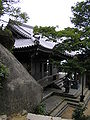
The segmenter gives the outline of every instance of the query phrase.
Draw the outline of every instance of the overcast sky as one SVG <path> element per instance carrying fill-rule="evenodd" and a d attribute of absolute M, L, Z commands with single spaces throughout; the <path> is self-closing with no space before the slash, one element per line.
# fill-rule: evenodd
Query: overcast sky
<path fill-rule="evenodd" d="M 22 11 L 24 11 L 28 14 L 30 18 L 28 22 L 29 25 L 36 26 L 34 25 L 43 26 L 54 26 L 58 25 L 60 29 L 62 29 L 69 26 L 73 26 L 72 25 L 70 21 L 70 17 L 72 16 L 71 7 L 71 6 L 75 5 L 75 4 L 77 1 L 80 2 L 84 0 L 21 0 L 20 7 L 21 5 Z"/>
<path fill-rule="evenodd" d="M 33 26 L 37 25 L 38 26 L 59 26 L 59 29 L 63 29 L 67 27 L 72 27 L 73 25 L 70 21 L 70 17 L 72 17 L 71 6 L 75 6 L 75 3 L 83 1 L 84 0 L 20 0 L 20 3 L 17 5 L 15 6 L 21 7 L 22 12 L 26 12 L 30 18 L 27 24 Z M 6 20 L 8 17 L 6 16 L 2 19 Z"/>

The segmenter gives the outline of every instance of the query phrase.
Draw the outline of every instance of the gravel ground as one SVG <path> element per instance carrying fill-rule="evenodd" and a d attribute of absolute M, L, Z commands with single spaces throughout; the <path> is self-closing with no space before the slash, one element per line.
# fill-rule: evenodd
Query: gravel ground
<path fill-rule="evenodd" d="M 73 110 L 76 108 L 74 108 L 70 106 L 69 106 L 62 115 L 61 117 L 64 118 L 69 119 L 73 118 L 72 117 Z M 90 117 L 90 99 L 87 105 L 87 108 L 84 113 L 85 115 L 89 115 Z"/>
<path fill-rule="evenodd" d="M 8 120 L 26 120 L 26 116 L 28 115 L 21 116 L 23 115 L 17 114 L 15 115 L 10 116 L 9 115 Z"/>
<path fill-rule="evenodd" d="M 90 117 L 90 99 L 87 106 L 87 109 L 85 111 L 85 115 L 89 115 Z"/>
<path fill-rule="evenodd" d="M 64 112 L 61 117 L 62 118 L 68 119 L 72 119 L 72 115 L 74 108 L 70 106 L 68 106 L 68 107 Z"/>

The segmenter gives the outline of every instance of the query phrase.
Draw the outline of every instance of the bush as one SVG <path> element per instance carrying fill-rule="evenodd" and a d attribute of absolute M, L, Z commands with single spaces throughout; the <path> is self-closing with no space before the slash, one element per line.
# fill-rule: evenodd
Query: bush
<path fill-rule="evenodd" d="M 13 48 L 14 44 L 15 41 L 14 41 L 11 31 L 6 28 L 4 30 L 0 29 L 0 43 L 9 50 L 11 50 Z"/>
<path fill-rule="evenodd" d="M 41 103 L 41 104 L 38 105 L 35 110 L 35 114 L 45 115 L 46 113 L 45 105 Z"/>
<path fill-rule="evenodd" d="M 8 70 L 6 66 L 0 62 L 0 87 L 4 86 L 3 85 L 3 83 L 7 78 L 8 74 Z"/>

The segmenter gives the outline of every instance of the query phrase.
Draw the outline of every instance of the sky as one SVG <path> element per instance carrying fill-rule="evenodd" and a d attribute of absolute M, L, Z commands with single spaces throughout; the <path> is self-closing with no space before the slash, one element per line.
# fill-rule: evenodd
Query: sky
<path fill-rule="evenodd" d="M 21 0 L 20 6 L 22 10 L 23 11 L 24 11 L 28 14 L 30 18 L 28 22 L 29 25 L 33 26 L 37 25 L 38 26 L 56 26 L 58 25 L 60 29 L 64 29 L 66 27 L 71 27 L 73 26 L 70 21 L 70 17 L 72 17 L 71 6 L 74 6 L 76 2 L 80 2 L 84 0 Z"/>
<path fill-rule="evenodd" d="M 75 6 L 75 3 L 83 1 L 84 0 L 20 0 L 20 3 L 16 5 L 18 6 L 16 7 L 21 7 L 21 11 L 24 12 L 26 12 L 28 15 L 30 19 L 29 19 L 27 24 L 33 26 L 54 26 L 54 27 L 58 26 L 58 29 L 63 29 L 67 27 L 71 27 L 75 26 L 71 23 L 70 18 L 71 17 L 73 16 L 71 10 L 71 6 Z M 4 19 L 5 21 L 7 18 L 7 16 L 5 16 Z"/>

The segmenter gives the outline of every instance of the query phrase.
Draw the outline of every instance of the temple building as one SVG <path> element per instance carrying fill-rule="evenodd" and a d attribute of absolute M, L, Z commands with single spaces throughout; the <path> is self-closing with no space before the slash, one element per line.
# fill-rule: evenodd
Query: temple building
<path fill-rule="evenodd" d="M 53 50 L 53 49 L 57 43 L 56 42 L 48 41 L 47 40 L 47 39 L 39 35 L 40 36 L 34 36 L 33 32 L 33 28 L 34 27 L 23 24 L 22 25 L 12 24 L 9 23 L 8 26 L 8 28 L 12 31 L 15 41 L 13 53 L 15 56 L 23 65 L 34 78 L 39 81 L 44 81 L 48 79 L 48 81 L 55 80 L 58 78 L 58 70 L 56 64 L 55 65 L 52 61 L 52 59 L 56 61 L 57 60 L 61 61 L 65 59 L 71 58 L 71 56 L 67 54 L 63 54 L 59 52 L 58 53 Z"/>
<path fill-rule="evenodd" d="M 87 104 L 90 98 L 90 94 L 87 87 L 88 83 L 90 86 L 90 83 L 87 78 L 86 74 L 83 74 L 83 76 L 80 76 L 79 73 L 75 73 L 69 74 L 72 75 L 71 78 L 68 73 L 61 73 L 61 68 L 56 65 L 57 61 L 62 62 L 60 61 L 71 59 L 73 58 L 73 56 L 68 54 L 63 54 L 59 51 L 55 51 L 56 46 L 58 46 L 58 43 L 56 42 L 51 41 L 47 40 L 47 38 L 40 35 L 34 35 L 33 31 L 33 27 L 24 24 L 18 25 L 14 23 L 10 23 L 10 21 L 7 27 L 11 30 L 15 41 L 14 46 L 13 53 L 14 55 L 18 60 L 28 71 L 33 77 L 36 81 L 38 83 L 42 86 L 43 90 L 42 101 L 42 103 L 46 105 L 47 116 L 48 115 L 54 116 L 58 116 L 60 117 L 65 110 L 66 109 L 70 106 L 74 107 L 79 105 L 80 102 L 83 102 L 85 106 Z M 82 58 L 80 55 L 80 59 L 84 59 L 82 55 Z M 87 54 L 89 58 L 89 54 L 87 52 Z M 88 78 L 90 77 L 88 73 Z"/>

